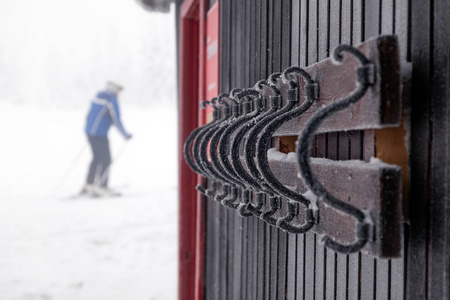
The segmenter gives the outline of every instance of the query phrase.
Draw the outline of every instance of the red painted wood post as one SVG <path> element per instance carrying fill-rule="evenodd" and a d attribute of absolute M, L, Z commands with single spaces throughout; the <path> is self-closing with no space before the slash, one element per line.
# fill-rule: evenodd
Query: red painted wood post
<path fill-rule="evenodd" d="M 199 43 L 199 30 L 198 13 L 195 12 L 196 9 L 195 0 L 185 0 L 181 7 L 180 42 L 180 64 L 179 93 L 180 97 L 179 102 L 179 154 L 178 158 L 179 162 L 179 249 L 178 299 L 183 300 L 193 300 L 195 295 L 194 284 L 196 260 L 196 218 L 197 220 L 196 194 L 195 187 L 197 180 L 196 176 L 185 162 L 182 151 L 182 146 L 190 132 L 198 126 L 198 89 L 192 88 L 199 85 L 198 77 L 199 63 L 198 59 Z"/>
<path fill-rule="evenodd" d="M 205 253 L 205 220 L 206 200 L 204 195 L 197 193 L 197 200 L 196 207 L 197 211 L 196 222 L 196 259 L 195 282 L 194 300 L 204 300 L 204 275 Z M 198 102 L 205 100 L 205 14 L 205 0 L 196 0 L 199 4 L 198 16 L 199 20 L 199 49 L 198 53 L 199 59 L 199 81 L 197 86 L 198 88 Z M 198 126 L 203 125 L 206 121 L 206 115 L 204 111 L 199 113 Z M 201 176 L 197 176 L 197 183 L 201 184 L 202 179 Z M 198 104 L 196 109 L 199 109 Z"/>

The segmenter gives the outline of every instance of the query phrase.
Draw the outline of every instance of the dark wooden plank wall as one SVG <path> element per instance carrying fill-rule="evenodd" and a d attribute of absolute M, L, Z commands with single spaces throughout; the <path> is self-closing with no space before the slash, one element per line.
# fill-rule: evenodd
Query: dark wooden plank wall
<path fill-rule="evenodd" d="M 220 0 L 220 92 L 228 92 L 235 87 L 250 87 L 258 80 L 292 65 L 307 66 L 328 57 L 333 49 L 341 43 L 356 44 L 370 37 L 385 33 L 398 35 L 403 62 L 413 62 L 413 75 L 412 120 L 411 157 L 412 203 L 409 218 L 411 226 L 405 226 L 406 239 L 404 257 L 393 260 L 381 260 L 360 254 L 342 255 L 326 249 L 320 243 L 320 238 L 311 233 L 303 235 L 289 235 L 253 217 L 243 218 L 214 201 L 207 201 L 206 283 L 205 299 L 449 299 L 449 254 L 448 169 L 448 52 L 449 40 L 448 3 L 444 0 L 410 2 L 406 0 L 302 0 Z M 336 160 L 357 159 L 369 160 L 374 154 L 374 131 L 368 130 L 322 134 L 317 137 L 313 155 Z M 430 189 L 433 180 L 442 185 Z M 432 195 L 436 201 L 432 211 L 430 200 Z M 439 162 L 444 162 L 444 167 L 438 168 Z M 431 213 L 424 216 L 424 211 Z"/>

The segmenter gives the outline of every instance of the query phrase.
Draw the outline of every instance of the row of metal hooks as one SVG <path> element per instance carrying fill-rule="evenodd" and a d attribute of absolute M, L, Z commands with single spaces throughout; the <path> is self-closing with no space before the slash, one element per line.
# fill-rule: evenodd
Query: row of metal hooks
<path fill-rule="evenodd" d="M 272 172 L 269 165 L 268 151 L 273 135 L 284 123 L 301 116 L 318 100 L 319 86 L 315 81 L 304 69 L 294 66 L 288 68 L 281 73 L 274 73 L 266 80 L 261 80 L 251 89 L 234 89 L 228 94 L 221 94 L 210 101 L 202 101 L 203 109 L 208 105 L 213 108 L 213 116 L 210 122 L 192 131 L 184 145 L 184 155 L 187 163 L 194 171 L 210 181 L 209 188 L 199 185 L 195 188 L 203 194 L 238 212 L 243 217 L 254 216 L 289 233 L 302 234 L 310 230 L 319 220 L 320 212 L 316 202 L 321 201 L 325 204 L 356 219 L 356 239 L 350 243 L 341 243 L 326 234 L 323 239 L 325 245 L 337 252 L 346 253 L 359 251 L 368 243 L 371 226 L 368 214 L 329 193 L 314 175 L 311 169 L 310 149 L 314 135 L 322 122 L 328 117 L 360 100 L 370 86 L 374 84 L 374 67 L 365 56 L 354 47 L 347 45 L 341 45 L 335 49 L 333 56 L 335 64 L 341 64 L 344 60 L 344 53 L 354 56 L 360 63 L 357 69 L 356 88 L 350 96 L 338 100 L 314 113 L 307 122 L 298 138 L 296 155 L 299 174 L 308 189 L 316 197 L 307 197 L 283 185 Z M 286 199 L 285 213 L 281 214 L 282 198 Z M 287 93 L 280 93 L 281 85 L 288 85 Z M 239 153 L 243 144 L 243 157 Z"/>

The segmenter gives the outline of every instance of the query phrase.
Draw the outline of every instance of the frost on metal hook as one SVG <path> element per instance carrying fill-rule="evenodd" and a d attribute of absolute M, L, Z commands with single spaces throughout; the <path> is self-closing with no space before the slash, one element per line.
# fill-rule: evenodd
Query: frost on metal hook
<path fill-rule="evenodd" d="M 198 190 L 244 217 L 256 217 L 289 233 L 302 234 L 310 230 L 322 236 L 325 246 L 337 252 L 348 253 L 360 251 L 380 257 L 398 257 L 401 253 L 402 235 L 400 223 L 401 201 L 401 171 L 398 167 L 382 163 L 367 163 L 360 161 L 336 161 L 310 157 L 313 138 L 317 133 L 370 128 L 381 128 L 398 124 L 399 118 L 398 89 L 398 67 L 395 60 L 396 38 L 389 36 L 367 41 L 356 48 L 348 45 L 341 45 L 335 49 L 332 57 L 306 68 L 294 66 L 259 81 L 251 89 L 235 89 L 201 105 L 212 105 L 214 109 L 212 121 L 196 129 L 190 134 L 184 146 L 183 151 L 187 164 L 197 173 L 208 180 L 208 184 L 196 186 Z M 297 143 L 289 139 L 296 151 L 286 154 L 280 145 L 273 146 L 273 139 L 287 138 L 291 136 L 299 136 Z"/>

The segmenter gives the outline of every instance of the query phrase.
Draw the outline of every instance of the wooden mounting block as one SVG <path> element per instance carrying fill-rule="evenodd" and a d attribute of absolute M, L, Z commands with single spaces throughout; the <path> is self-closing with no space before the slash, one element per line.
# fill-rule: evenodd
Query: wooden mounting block
<path fill-rule="evenodd" d="M 317 180 L 332 194 L 342 200 L 346 200 L 355 207 L 369 212 L 375 229 L 370 240 L 361 252 L 382 258 L 401 257 L 403 236 L 402 231 L 401 168 L 396 166 L 387 164 L 375 158 L 369 163 L 357 160 L 343 161 L 336 161 L 320 158 L 311 158 L 311 165 Z M 343 243 L 351 243 L 355 237 L 355 219 L 328 206 L 322 202 L 318 200 L 319 214 L 318 223 L 313 227 L 312 231 L 318 234 L 326 234 Z M 268 151 L 277 151 L 276 155 L 269 155 L 269 162 L 271 170 L 280 182 L 302 194 L 308 192 L 302 180 L 293 174 L 298 174 L 297 164 L 294 153 L 284 154 L 274 149 Z M 300 223 L 303 217 L 300 211 Z"/>
<path fill-rule="evenodd" d="M 391 34 L 370 39 L 356 47 L 375 65 L 376 81 L 374 85 L 370 87 L 362 99 L 352 106 L 326 119 L 316 133 L 366 129 L 373 129 L 396 126 L 400 124 L 401 110 L 400 92 L 401 86 L 401 80 L 397 38 Z M 319 109 L 351 94 L 356 88 L 356 67 L 360 64 L 353 56 L 346 54 L 343 64 L 336 64 L 329 58 L 305 68 L 319 86 L 319 94 L 318 99 L 309 110 L 300 117 L 284 124 L 277 131 L 273 136 L 281 136 L 298 135 L 308 119 Z M 281 88 L 282 95 L 286 93 L 287 85 Z M 300 102 L 304 101 L 303 97 Z"/>

